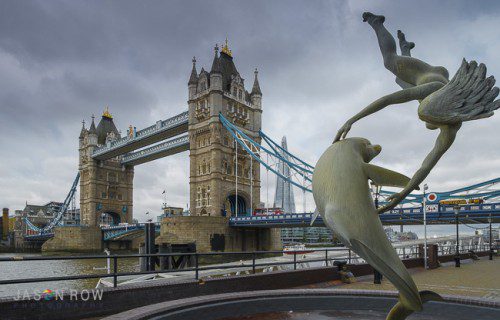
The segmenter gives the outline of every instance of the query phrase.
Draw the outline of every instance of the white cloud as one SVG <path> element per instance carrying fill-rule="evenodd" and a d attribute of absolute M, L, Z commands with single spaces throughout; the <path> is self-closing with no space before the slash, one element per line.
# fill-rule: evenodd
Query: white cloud
<path fill-rule="evenodd" d="M 85 6 L 65 2 L 64 8 L 48 3 L 30 3 L 22 11 L 13 3 L 3 3 L 0 12 L 0 122 L 3 132 L 0 136 L 0 205 L 16 209 L 23 208 L 25 201 L 36 203 L 64 199 L 77 170 L 77 140 L 82 118 L 89 119 L 92 113 L 98 114 L 109 104 L 119 129 L 124 131 L 130 123 L 140 128 L 183 111 L 187 108 L 187 84 L 193 54 L 198 57 L 198 69 L 210 67 L 214 44 L 229 36 L 237 67 L 250 89 L 255 65 L 259 68 L 260 83 L 263 93 L 263 130 L 277 141 L 286 134 L 290 150 L 313 165 L 345 120 L 375 99 L 398 89 L 391 74 L 384 69 L 373 30 L 360 19 L 364 9 L 385 14 L 387 27 L 394 35 L 400 27 L 416 45 L 413 55 L 435 65 L 445 65 L 453 75 L 463 57 L 485 62 L 489 73 L 500 77 L 500 63 L 497 58 L 500 47 L 498 4 L 489 2 L 444 1 L 405 2 L 341 1 L 234 2 L 220 1 L 207 5 L 203 2 L 171 2 L 139 7 L 133 2 L 120 1 L 103 6 L 90 2 Z M 350 136 L 363 136 L 383 146 L 383 153 L 374 161 L 411 176 L 432 147 L 437 133 L 426 129 L 416 114 L 416 102 L 388 108 L 355 124 Z M 489 119 L 464 124 L 454 145 L 438 164 L 426 181 L 433 190 L 447 190 L 499 176 L 500 144 L 498 140 L 499 114 Z M 146 211 L 160 213 L 161 193 L 166 188 L 169 203 L 184 207 L 188 200 L 188 153 L 135 167 L 134 215 L 142 220 Z M 33 38 L 34 27 L 44 36 L 44 42 Z M 297 207 L 302 207 L 301 193 L 295 190 Z M 270 193 L 272 202 L 275 182 L 271 179 Z M 308 207 L 313 207 L 312 199 L 308 198 Z M 267 198 L 263 187 L 261 199 Z"/>

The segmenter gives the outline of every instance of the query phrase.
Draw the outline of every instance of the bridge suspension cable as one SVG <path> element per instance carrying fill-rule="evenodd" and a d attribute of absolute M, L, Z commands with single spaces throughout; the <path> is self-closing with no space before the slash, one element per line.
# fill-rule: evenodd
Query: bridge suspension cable
<path fill-rule="evenodd" d="M 312 175 L 314 167 L 288 151 L 273 140 L 263 132 L 259 130 L 259 135 L 263 143 L 258 143 L 233 124 L 220 113 L 219 118 L 223 125 L 233 137 L 238 144 L 254 159 L 264 166 L 266 170 L 266 184 L 269 185 L 268 179 L 269 171 L 303 191 L 304 198 L 303 201 L 305 208 L 305 192 L 312 192 Z M 449 191 L 441 192 L 434 192 L 438 199 L 462 199 L 479 198 L 485 201 L 491 202 L 496 200 L 500 200 L 500 178 L 496 178 L 487 181 Z M 424 194 L 410 193 L 399 205 L 400 209 L 405 205 L 422 206 Z M 383 205 L 387 203 L 387 198 L 396 192 L 385 190 L 379 190 L 380 199 L 379 204 Z M 290 169 L 288 175 L 279 171 L 278 166 L 280 162 L 288 165 Z M 268 200 L 269 196 L 267 190 L 266 195 L 266 207 L 269 206 Z"/>
<path fill-rule="evenodd" d="M 255 141 L 246 134 L 240 129 L 235 126 L 221 114 L 218 115 L 221 122 L 239 145 L 255 160 L 262 164 L 266 169 L 304 191 L 311 192 L 312 175 L 314 167 L 284 149 L 266 135 L 260 130 L 259 135 L 266 144 L 264 145 Z M 290 173 L 286 175 L 278 170 L 279 162 L 287 164 L 290 168 Z M 263 160 L 265 154 L 266 161 Z"/>
<path fill-rule="evenodd" d="M 72 201 L 77 189 L 78 182 L 80 177 L 80 173 L 78 172 L 74 180 L 70 190 L 65 199 L 62 205 L 59 209 L 55 216 L 46 226 L 42 227 L 38 227 L 31 222 L 26 216 L 24 219 L 25 223 L 30 230 L 37 232 L 41 234 L 50 232 L 55 226 L 60 225 L 65 214 Z"/>

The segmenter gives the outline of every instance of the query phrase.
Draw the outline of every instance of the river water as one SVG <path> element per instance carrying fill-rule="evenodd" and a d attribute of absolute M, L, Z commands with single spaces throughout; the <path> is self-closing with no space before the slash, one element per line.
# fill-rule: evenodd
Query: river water
<path fill-rule="evenodd" d="M 0 261 L 0 280 L 8 280 L 26 278 L 36 278 L 91 274 L 103 274 L 107 272 L 105 269 L 95 270 L 95 268 L 106 268 L 106 259 L 85 259 L 83 260 L 64 260 L 42 261 Z M 22 295 L 26 292 L 30 294 L 36 291 L 42 291 L 46 289 L 68 290 L 73 289 L 79 290 L 96 288 L 95 287 L 99 279 L 83 279 L 81 280 L 59 281 L 5 285 L 0 285 L 0 297 Z M 118 260 L 118 272 L 139 271 L 139 263 L 138 258 L 126 258 Z M 42 254 L 16 253 L 0 253 L 0 257 L 23 256 L 42 256 Z"/>

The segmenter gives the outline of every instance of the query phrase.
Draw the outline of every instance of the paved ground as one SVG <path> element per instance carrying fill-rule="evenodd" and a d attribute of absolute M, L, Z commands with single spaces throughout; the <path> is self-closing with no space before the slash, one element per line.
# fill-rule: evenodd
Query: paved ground
<path fill-rule="evenodd" d="M 411 269 L 411 274 L 419 289 L 420 290 L 431 290 L 441 294 L 450 295 L 457 295 L 483 298 L 500 301 L 500 258 L 496 257 L 490 262 L 486 256 L 477 261 L 467 260 L 463 261 L 460 268 L 454 267 L 454 262 L 444 264 L 440 268 L 426 271 L 422 268 L 417 268 Z M 395 290 L 394 286 L 385 278 L 380 285 L 373 284 L 373 276 L 366 276 L 358 278 L 356 283 L 350 284 L 343 284 L 337 281 L 315 285 L 310 287 L 326 287 L 337 286 L 348 289 L 387 290 Z"/>

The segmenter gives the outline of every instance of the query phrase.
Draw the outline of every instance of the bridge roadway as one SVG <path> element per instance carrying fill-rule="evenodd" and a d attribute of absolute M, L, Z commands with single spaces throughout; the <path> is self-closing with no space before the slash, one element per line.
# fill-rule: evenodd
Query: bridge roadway
<path fill-rule="evenodd" d="M 187 111 L 165 120 L 159 121 L 153 125 L 138 131 L 132 136 L 127 135 L 123 138 L 112 141 L 94 150 L 92 157 L 97 160 L 104 160 L 128 153 L 178 135 L 188 131 L 188 113 Z"/>
<path fill-rule="evenodd" d="M 288 214 L 261 216 L 245 216 L 231 217 L 229 220 L 229 226 L 239 228 L 277 228 L 306 227 L 310 226 L 313 213 L 294 213 Z M 480 204 L 461 205 L 459 211 L 459 219 L 460 223 L 473 224 L 488 224 L 491 217 L 492 223 L 500 223 L 500 203 L 486 203 Z M 380 215 L 381 222 L 385 225 L 421 225 L 423 222 L 423 207 L 395 209 L 390 212 Z M 112 241 L 129 240 L 141 236 L 145 226 L 144 222 L 136 224 L 132 224 L 106 227 L 102 228 L 103 236 L 103 241 Z M 455 214 L 453 210 L 453 206 L 435 205 L 438 206 L 438 210 L 434 212 L 427 212 L 427 224 L 454 224 L 456 220 Z M 47 234 L 24 236 L 27 241 L 36 241 L 45 240 L 53 236 L 53 233 Z M 325 225 L 321 217 L 319 215 L 312 226 L 317 227 L 324 227 Z M 157 234 L 160 229 L 160 223 L 154 223 Z"/>
<path fill-rule="evenodd" d="M 272 215 L 264 216 L 247 216 L 231 217 L 229 224 L 232 227 L 280 228 L 299 227 L 305 227 L 310 226 L 313 214 L 311 213 L 295 213 L 293 214 Z M 500 203 L 489 203 L 485 204 L 461 205 L 459 211 L 459 219 L 461 223 L 471 224 L 488 223 L 490 217 L 493 223 L 500 223 Z M 380 219 L 383 225 L 397 225 L 401 224 L 408 225 L 418 225 L 423 223 L 423 207 L 409 208 L 395 209 L 388 213 L 381 214 Z M 436 205 L 439 209 L 434 212 L 426 212 L 427 224 L 454 224 L 456 218 L 454 212 L 453 206 Z M 313 226 L 317 227 L 321 227 L 325 226 L 320 215 L 314 222 Z"/>

